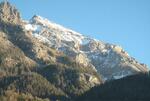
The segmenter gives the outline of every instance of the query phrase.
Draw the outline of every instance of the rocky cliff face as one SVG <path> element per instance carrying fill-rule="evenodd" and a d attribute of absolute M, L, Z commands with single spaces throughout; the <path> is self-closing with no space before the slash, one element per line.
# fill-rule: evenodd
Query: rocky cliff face
<path fill-rule="evenodd" d="M 52 47 L 59 51 L 60 51 L 66 54 L 67 56 L 72 57 L 77 61 L 82 64 L 86 66 L 90 66 L 102 76 L 104 80 L 116 79 L 121 78 L 125 76 L 135 74 L 139 72 L 146 72 L 148 71 L 147 66 L 138 62 L 119 46 L 107 43 L 88 37 L 57 24 L 49 21 L 48 19 L 43 18 L 39 16 L 34 16 L 29 22 L 24 24 L 24 26 L 25 30 L 30 32 L 32 36 L 34 36 L 38 40 L 46 44 L 50 47 Z"/>
<path fill-rule="evenodd" d="M 20 23 L 21 22 L 20 18 L 21 20 L 20 14 L 17 9 L 13 6 L 11 6 L 9 2 L 5 1 L 6 2 L 2 2 L 0 5 L 0 19 L 3 20 L 8 21 L 6 22 L 16 23 Z"/>

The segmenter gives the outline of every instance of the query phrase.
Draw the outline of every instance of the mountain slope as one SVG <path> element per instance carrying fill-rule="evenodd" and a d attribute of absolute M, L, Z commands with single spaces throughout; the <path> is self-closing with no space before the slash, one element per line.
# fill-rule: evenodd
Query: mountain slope
<path fill-rule="evenodd" d="M 6 35 L 2 32 L 0 30 L 0 44 L 1 42 L 0 49 L 0 68 L 1 76 L 12 75 L 24 72 L 28 72 L 33 69 L 34 69 L 34 68 L 36 65 L 36 63 L 25 55 L 21 50 L 10 41 L 8 40 Z M 17 56 L 16 54 L 17 52 Z"/>
<path fill-rule="evenodd" d="M 24 26 L 25 30 L 29 31 L 32 35 L 33 36 L 42 42 L 48 44 L 49 46 L 54 48 L 66 54 L 67 56 L 72 57 L 77 61 L 82 64 L 86 66 L 90 66 L 94 68 L 92 69 L 95 70 L 102 76 L 104 80 L 116 79 L 121 78 L 125 76 L 135 74 L 141 72 L 146 72 L 148 71 L 147 66 L 138 62 L 133 58 L 129 56 L 127 52 L 126 52 L 119 46 L 107 43 L 102 42 L 83 35 L 74 31 L 73 31 L 55 23 L 51 22 L 47 19 L 35 15 L 29 22 L 25 22 Z"/>
<path fill-rule="evenodd" d="M 19 93 L 22 94 L 27 93 L 34 97 L 38 97 L 42 99 L 48 98 L 50 100 L 63 100 L 70 99 L 81 94 L 90 89 L 90 88 L 103 82 L 101 78 L 97 73 L 91 66 L 85 66 L 79 63 L 71 57 L 66 56 L 64 53 L 57 50 L 51 47 L 47 44 L 42 42 L 33 36 L 31 32 L 24 29 L 25 22 L 21 19 L 20 14 L 17 9 L 12 6 L 9 2 L 5 2 L 0 4 L 0 43 L 1 41 L 0 48 L 0 80 L 1 84 L 0 88 L 0 95 L 5 98 L 4 94 L 8 91 L 11 91 L 17 94 Z M 58 93 L 62 96 L 57 96 Z M 40 95 L 44 93 L 46 95 Z M 43 84 L 45 81 L 46 85 Z M 46 87 L 49 85 L 51 87 Z M 52 87 L 53 89 L 48 89 Z"/>
<path fill-rule="evenodd" d="M 150 99 L 150 78 L 149 74 L 137 74 L 139 75 L 130 76 L 117 80 L 111 81 L 103 84 L 99 86 L 93 88 L 78 98 L 76 101 L 149 101 Z"/>
<path fill-rule="evenodd" d="M 22 93 L 28 93 L 41 98 L 48 98 L 53 100 L 60 99 L 58 100 L 66 99 L 67 96 L 65 94 L 61 89 L 57 88 L 40 75 L 36 73 L 27 73 L 29 74 L 24 74 L 16 76 L 10 76 L 9 78 L 9 76 L 0 80 L 0 86 L 1 92 L 4 91 L 10 90 Z"/>
<path fill-rule="evenodd" d="M 102 42 L 95 39 L 90 38 L 81 34 L 49 21 L 39 16 L 35 16 L 29 21 L 24 21 L 21 17 L 19 11 L 8 2 L 6 1 L 1 3 L 0 4 L 0 67 L 0 99 L 10 99 L 8 92 L 14 92 L 14 95 L 9 95 L 15 98 L 10 100 L 12 101 L 16 99 L 21 96 L 28 98 L 30 94 L 31 98 L 32 99 L 43 100 L 63 100 L 61 101 L 71 100 L 82 94 L 93 87 L 102 84 L 107 80 L 111 80 L 121 78 L 125 76 L 136 74 L 140 72 L 144 73 L 148 71 L 147 66 L 138 62 L 127 54 L 121 47 L 107 43 Z"/>

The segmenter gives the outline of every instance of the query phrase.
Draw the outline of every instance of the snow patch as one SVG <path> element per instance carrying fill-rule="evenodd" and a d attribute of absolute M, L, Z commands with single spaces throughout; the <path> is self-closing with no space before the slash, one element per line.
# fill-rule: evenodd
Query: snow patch
<path fill-rule="evenodd" d="M 31 34 L 38 39 L 38 40 L 43 42 L 46 43 L 50 43 L 50 41 L 46 38 L 41 35 L 40 35 L 36 33 L 33 33 L 35 34 Z"/>
<path fill-rule="evenodd" d="M 36 27 L 31 24 L 26 24 L 25 27 L 25 29 L 29 31 L 29 30 L 33 31 L 37 29 Z"/>

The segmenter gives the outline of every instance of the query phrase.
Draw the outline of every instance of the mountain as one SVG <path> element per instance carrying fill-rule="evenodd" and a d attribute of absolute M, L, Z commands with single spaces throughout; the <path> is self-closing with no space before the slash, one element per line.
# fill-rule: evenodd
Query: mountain
<path fill-rule="evenodd" d="M 108 82 L 105 83 L 99 86 L 93 88 L 88 91 L 81 96 L 76 99 L 76 101 L 149 101 L 150 99 L 150 75 L 148 74 L 136 74 L 138 75 L 127 76 L 127 77 L 112 81 Z"/>
<path fill-rule="evenodd" d="M 26 22 L 21 19 L 20 14 L 17 9 L 12 6 L 9 2 L 2 2 L 0 5 L 0 43 L 1 41 L 0 48 L 0 100 L 5 101 L 11 101 L 16 99 L 21 96 L 22 96 L 30 100 L 31 99 L 43 100 L 47 98 L 49 100 L 61 100 L 65 101 L 75 97 L 83 93 L 91 88 L 96 85 L 103 83 L 103 81 L 97 72 L 93 70 L 91 66 L 85 66 L 72 58 L 67 56 L 66 54 L 51 47 L 47 44 L 42 42 L 34 36 L 33 36 L 31 32 L 26 30 L 24 27 Z M 10 100 L 9 97 L 9 92 L 15 93 L 11 95 Z"/>
<path fill-rule="evenodd" d="M 103 80 L 107 80 L 116 79 L 124 77 L 128 75 L 132 75 L 141 72 L 147 72 L 148 70 L 146 65 L 138 62 L 119 46 L 107 43 L 88 37 L 76 32 L 66 28 L 58 24 L 52 22 L 47 19 L 43 18 L 39 16 L 35 15 L 29 22 L 25 22 L 24 25 L 25 30 L 30 32 L 32 36 L 36 38 L 42 42 L 55 49 L 64 53 L 68 56 L 71 57 L 78 62 L 86 66 L 90 66 L 102 76 Z"/>
<path fill-rule="evenodd" d="M 135 59 L 131 57 L 119 46 L 107 43 L 88 37 L 59 25 L 39 16 L 35 15 L 28 21 L 22 19 L 18 10 L 8 2 L 6 1 L 1 3 L 0 4 L 0 67 L 0 101 L 21 101 L 25 99 L 28 101 L 34 100 L 39 101 L 55 101 L 59 100 L 62 101 L 66 101 L 71 100 L 79 96 L 89 90 L 93 87 L 100 85 L 111 80 L 118 79 L 130 75 L 141 73 L 148 73 L 148 67 L 144 64 L 139 63 Z"/>

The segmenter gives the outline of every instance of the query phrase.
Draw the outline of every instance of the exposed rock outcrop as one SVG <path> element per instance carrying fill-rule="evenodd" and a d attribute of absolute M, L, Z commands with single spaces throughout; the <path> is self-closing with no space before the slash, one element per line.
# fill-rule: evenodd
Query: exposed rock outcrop
<path fill-rule="evenodd" d="M 20 14 L 16 8 L 9 3 L 10 2 L 4 1 L 6 2 L 2 2 L 0 5 L 0 20 L 3 20 L 10 23 L 20 23 L 21 21 L 21 19 Z"/>

